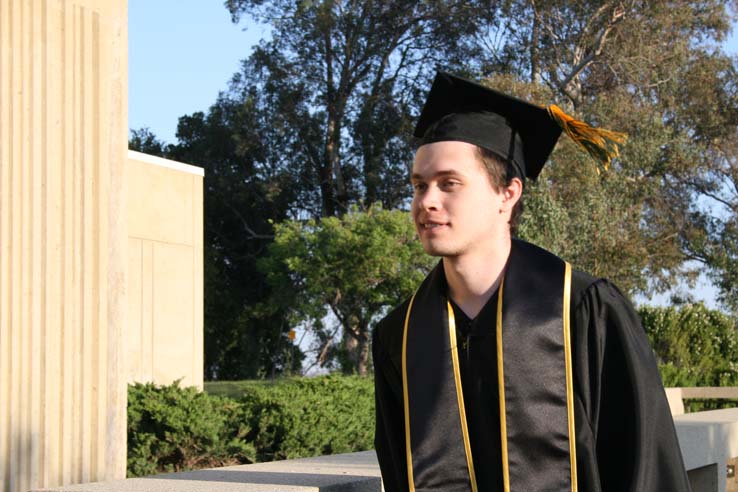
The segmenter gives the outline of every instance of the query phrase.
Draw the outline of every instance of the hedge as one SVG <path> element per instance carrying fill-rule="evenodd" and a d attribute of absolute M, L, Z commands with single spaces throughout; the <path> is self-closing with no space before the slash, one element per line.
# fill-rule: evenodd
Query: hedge
<path fill-rule="evenodd" d="M 137 383 L 128 387 L 128 430 L 127 473 L 129 477 L 148 475 L 162 472 L 181 471 L 209 467 L 248 463 L 255 461 L 256 452 L 252 443 L 246 437 L 251 433 L 243 406 L 232 399 L 209 395 L 194 388 L 180 388 L 178 382 L 168 386 Z"/>
<path fill-rule="evenodd" d="M 197 468 L 367 450 L 373 448 L 374 420 L 373 379 L 354 376 L 323 376 L 312 378 L 291 378 L 274 383 L 256 382 L 208 383 L 204 393 L 192 388 L 180 388 L 177 383 L 167 386 L 140 384 L 129 386 L 128 427 L 128 476 L 139 476 L 162 472 L 188 470 Z"/>
<path fill-rule="evenodd" d="M 664 384 L 668 387 L 713 386 L 734 386 L 738 384 L 738 334 L 736 320 L 719 311 L 706 308 L 702 303 L 684 305 L 679 307 L 644 307 L 638 310 L 655 353 Z M 685 401 L 685 409 L 689 412 L 734 407 L 738 402 L 728 399 L 693 399 Z"/>
<path fill-rule="evenodd" d="M 711 310 L 700 303 L 674 307 L 643 307 L 639 311 L 650 342 L 655 352 L 665 386 L 731 386 L 738 384 L 738 333 L 735 320 L 717 310 Z"/>
<path fill-rule="evenodd" d="M 246 386 L 239 400 L 243 404 L 250 419 L 249 423 L 253 430 L 251 437 L 256 448 L 258 461 L 266 461 L 359 451 L 373 449 L 374 423 L 374 399 L 373 380 L 356 376 L 343 376 L 334 375 L 314 378 L 291 378 L 272 385 Z"/>

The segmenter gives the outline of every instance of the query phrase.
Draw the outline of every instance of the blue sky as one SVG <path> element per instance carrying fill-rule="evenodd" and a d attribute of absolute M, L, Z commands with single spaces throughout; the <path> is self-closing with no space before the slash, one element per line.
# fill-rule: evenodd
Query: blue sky
<path fill-rule="evenodd" d="M 206 110 L 214 103 L 219 92 L 226 89 L 231 76 L 239 70 L 239 62 L 250 54 L 251 48 L 265 33 L 258 25 L 245 31 L 242 24 L 233 24 L 222 0 L 129 0 L 129 129 L 148 127 L 161 139 L 171 143 L 175 142 L 176 125 L 180 116 Z"/>
<path fill-rule="evenodd" d="M 252 25 L 244 31 L 244 24 L 233 24 L 222 0 L 129 0 L 129 129 L 149 127 L 160 140 L 174 144 L 177 123 L 180 116 L 198 111 L 206 111 L 215 100 L 219 92 L 226 89 L 231 76 L 239 70 L 239 62 L 250 54 L 252 46 L 267 33 L 264 27 Z M 715 290 L 705 282 L 701 282 L 695 292 L 696 297 L 707 301 L 708 305 L 714 307 Z M 730 54 L 738 55 L 738 34 L 734 30 L 725 47 Z M 657 303 L 668 303 L 668 297 L 660 296 L 650 300 Z M 647 300 L 637 299 L 639 303 Z"/>

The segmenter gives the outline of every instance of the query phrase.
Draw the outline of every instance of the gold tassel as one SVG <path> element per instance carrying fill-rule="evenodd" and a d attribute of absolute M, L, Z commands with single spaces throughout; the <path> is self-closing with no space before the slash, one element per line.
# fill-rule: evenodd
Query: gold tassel
<path fill-rule="evenodd" d="M 569 136 L 571 139 L 581 147 L 607 170 L 612 159 L 619 156 L 619 145 L 624 144 L 628 136 L 624 133 L 603 129 L 593 127 L 580 120 L 577 120 L 565 113 L 562 109 L 555 105 L 551 105 L 546 108 L 550 116 Z M 598 167 L 596 172 L 600 172 Z"/>

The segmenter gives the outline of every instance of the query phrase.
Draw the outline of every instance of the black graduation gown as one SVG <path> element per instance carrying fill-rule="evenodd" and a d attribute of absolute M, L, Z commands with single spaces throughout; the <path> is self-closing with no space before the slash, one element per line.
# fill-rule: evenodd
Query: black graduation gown
<path fill-rule="evenodd" d="M 574 270 L 572 277 L 571 304 L 571 327 L 574 386 L 577 463 L 579 491 L 688 492 L 690 489 L 670 412 L 654 357 L 638 316 L 629 302 L 614 285 L 607 281 Z M 502 491 L 498 393 L 497 384 L 495 322 L 497 299 L 496 294 L 485 306 L 474 321 L 470 320 L 456 307 L 459 361 L 471 447 L 479 491 Z M 408 491 L 401 369 L 403 326 L 409 299 L 394 310 L 379 323 L 373 333 L 373 357 L 375 368 L 376 422 L 375 445 L 386 492 Z"/>

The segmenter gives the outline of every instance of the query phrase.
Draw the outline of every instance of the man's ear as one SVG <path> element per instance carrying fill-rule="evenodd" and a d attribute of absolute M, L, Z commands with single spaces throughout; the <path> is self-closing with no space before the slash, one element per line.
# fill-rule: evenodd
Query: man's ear
<path fill-rule="evenodd" d="M 503 187 L 503 201 L 501 207 L 501 212 L 508 212 L 512 210 L 516 203 L 520 200 L 523 190 L 523 184 L 520 178 L 514 177 L 507 186 Z"/>

